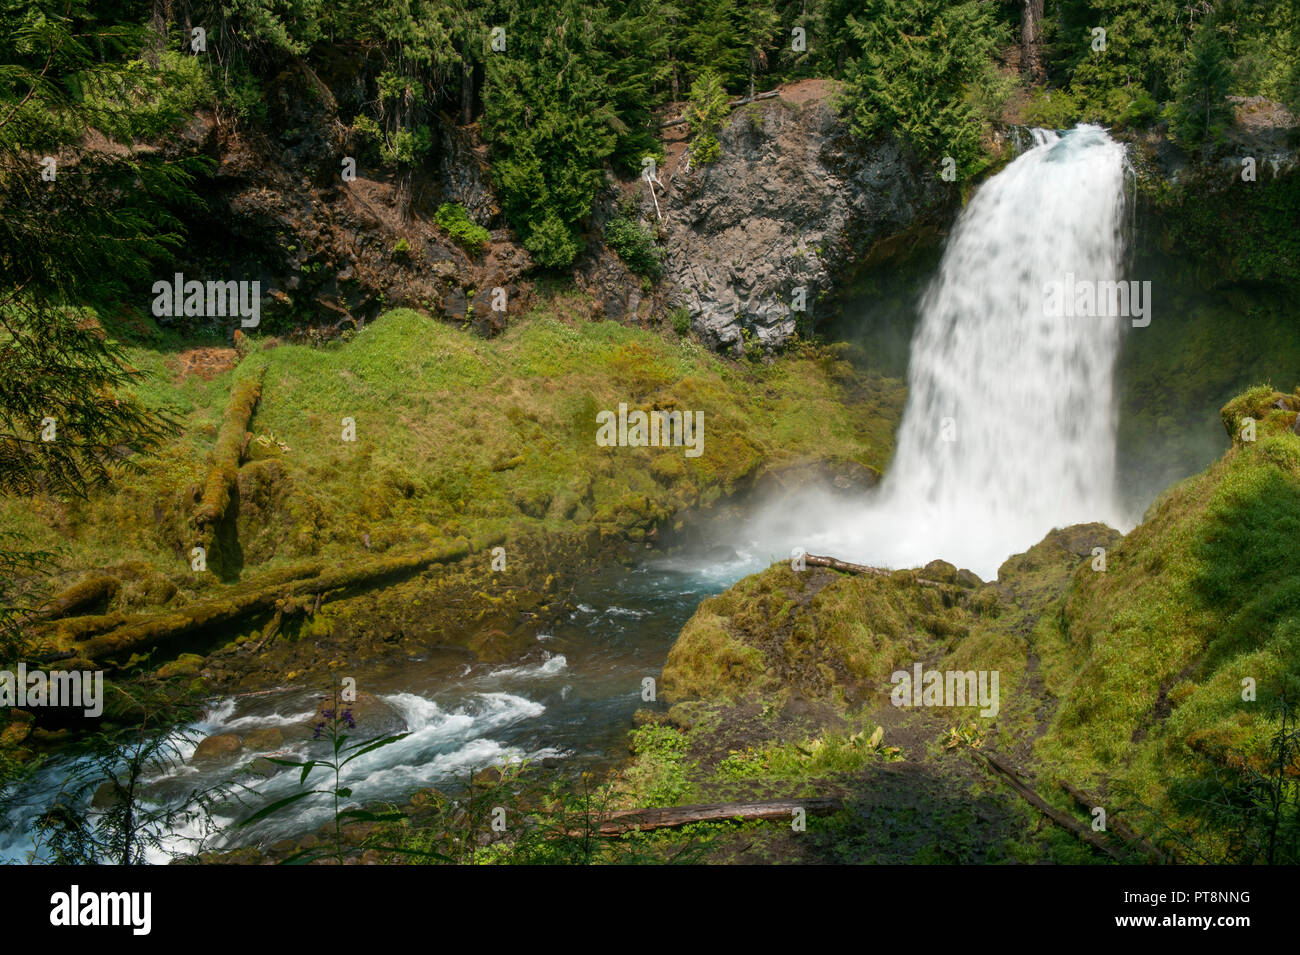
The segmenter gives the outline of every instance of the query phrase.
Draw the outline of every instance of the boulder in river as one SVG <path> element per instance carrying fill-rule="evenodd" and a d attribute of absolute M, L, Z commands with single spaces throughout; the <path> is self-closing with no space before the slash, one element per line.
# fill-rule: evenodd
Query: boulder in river
<path fill-rule="evenodd" d="M 238 735 L 231 733 L 223 733 L 207 737 L 199 743 L 191 759 L 192 763 L 201 761 L 221 759 L 238 753 L 243 747 L 243 742 Z"/>
<path fill-rule="evenodd" d="M 284 741 L 284 732 L 276 727 L 266 727 L 251 731 L 243 738 L 243 745 L 248 749 L 259 752 L 267 752 L 275 750 L 281 747 Z"/>
<path fill-rule="evenodd" d="M 106 780 L 97 787 L 91 801 L 91 808 L 96 809 L 109 809 L 121 803 L 121 797 L 118 792 L 118 784 L 111 780 Z"/>
<path fill-rule="evenodd" d="M 322 729 L 322 735 L 335 714 L 341 718 L 344 712 L 350 713 L 357 730 L 364 731 L 364 735 L 376 735 L 389 729 L 399 720 L 391 707 L 372 694 L 364 692 L 355 692 L 355 699 L 350 701 L 336 700 L 330 697 L 322 697 L 318 702 L 317 710 L 312 720 L 313 730 L 321 724 L 326 724 Z M 342 723 L 340 729 L 347 733 L 354 728 Z"/>

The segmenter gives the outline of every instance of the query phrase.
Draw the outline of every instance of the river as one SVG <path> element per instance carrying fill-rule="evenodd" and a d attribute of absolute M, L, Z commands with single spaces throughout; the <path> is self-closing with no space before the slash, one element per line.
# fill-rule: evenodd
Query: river
<path fill-rule="evenodd" d="M 358 690 L 381 701 L 358 725 L 354 738 L 405 731 L 406 738 L 358 758 L 348 769 L 343 781 L 353 789 L 352 804 L 405 800 L 420 788 L 456 786 L 477 769 L 510 759 L 583 770 L 608 768 L 627 756 L 627 734 L 633 713 L 643 705 L 643 678 L 658 678 L 677 633 L 703 599 L 767 564 L 744 554 L 726 562 L 655 561 L 629 569 L 615 567 L 584 575 L 570 599 L 575 608 L 537 635 L 537 646 L 516 663 L 495 665 L 479 663 L 463 648 L 431 648 L 420 656 L 355 673 Z M 238 782 L 241 802 L 223 800 L 213 813 L 176 825 L 148 855 L 153 863 L 204 849 L 271 842 L 315 829 L 333 816 L 325 798 L 306 800 L 243 829 L 231 825 L 270 802 L 298 791 L 298 772 L 285 770 L 269 777 L 240 772 L 257 754 L 246 751 L 230 758 L 192 762 L 197 741 L 212 734 L 280 730 L 286 741 L 273 754 L 289 760 L 325 756 L 327 743 L 309 738 L 321 691 L 301 688 L 236 698 L 210 700 L 201 719 L 187 726 L 170 765 L 144 777 L 144 801 L 151 806 L 180 805 L 191 792 Z M 70 754 L 51 761 L 21 791 L 0 832 L 0 862 L 49 861 L 48 850 L 35 846 L 32 825 L 87 760 Z M 323 786 L 327 779 L 319 770 L 312 783 Z"/>

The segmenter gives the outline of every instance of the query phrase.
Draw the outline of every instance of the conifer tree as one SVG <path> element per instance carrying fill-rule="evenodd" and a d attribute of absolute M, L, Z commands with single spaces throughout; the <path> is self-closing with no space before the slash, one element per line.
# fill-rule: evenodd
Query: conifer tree
<path fill-rule="evenodd" d="M 1207 152 L 1221 141 L 1232 120 L 1231 106 L 1227 100 L 1231 79 L 1227 48 L 1214 24 L 1207 20 L 1198 29 L 1189 50 L 1187 67 L 1177 90 L 1176 99 L 1171 112 L 1171 130 L 1176 140 L 1189 150 L 1198 149 Z"/>
<path fill-rule="evenodd" d="M 961 165 L 972 163 L 980 152 L 981 121 L 966 97 L 971 85 L 981 80 L 1002 37 L 989 6 L 973 0 L 952 4 L 936 0 L 866 0 L 861 16 L 849 17 L 850 31 L 863 52 L 847 64 L 844 101 L 853 129 L 864 136 L 894 133 L 922 155 L 931 158 L 950 155 Z"/>
<path fill-rule="evenodd" d="M 741 38 L 740 20 L 736 0 L 703 0 L 687 28 L 686 46 L 692 67 L 691 73 L 692 81 L 703 69 L 710 69 L 717 73 L 726 89 L 739 89 L 747 77 L 748 53 Z"/>
<path fill-rule="evenodd" d="M 580 233 L 603 177 L 603 166 L 616 147 L 619 133 L 626 129 L 593 68 L 599 61 L 592 51 L 606 25 L 600 9 L 591 10 L 576 0 L 550 0 L 515 9 L 506 28 L 509 55 L 488 55 L 482 132 L 493 148 L 494 173 L 505 214 L 539 264 L 551 268 L 568 266 L 581 249 Z"/>
<path fill-rule="evenodd" d="M 0 417 L 0 494 L 81 495 L 159 444 L 174 429 L 171 418 L 143 404 L 126 389 L 138 378 L 98 317 L 144 295 L 153 272 L 180 240 L 176 208 L 195 201 L 189 185 L 200 164 L 139 157 L 130 149 L 83 149 L 81 142 L 85 129 L 132 128 L 114 120 L 155 72 L 135 58 L 151 39 L 139 26 L 99 21 L 86 4 L 31 4 L 17 17 L 0 19 L 0 219 Z M 12 652 L 16 643 L 12 580 L 39 561 L 7 539 L 0 546 L 0 625 L 0 648 Z M 117 91 L 128 103 L 108 102 L 97 95 L 104 89 Z"/>
<path fill-rule="evenodd" d="M 748 68 L 748 96 L 752 98 L 755 94 L 757 73 L 768 66 L 768 52 L 776 33 L 778 22 L 777 14 L 771 0 L 751 0 L 740 9 L 740 39 L 746 49 Z"/>
<path fill-rule="evenodd" d="M 728 114 L 728 99 L 720 77 L 714 70 L 704 69 L 692 85 L 690 102 L 686 114 L 691 130 L 690 150 L 693 161 L 698 164 L 706 164 L 716 160 L 721 149 L 717 136 L 718 127 Z"/>

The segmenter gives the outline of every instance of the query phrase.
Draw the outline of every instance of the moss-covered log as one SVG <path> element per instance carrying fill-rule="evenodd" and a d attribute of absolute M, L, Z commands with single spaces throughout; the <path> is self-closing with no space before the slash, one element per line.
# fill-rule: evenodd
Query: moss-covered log
<path fill-rule="evenodd" d="M 1022 798 L 1049 819 L 1076 836 L 1079 840 L 1118 861 L 1125 861 L 1125 855 L 1110 844 L 1102 837 L 1066 813 L 1050 805 L 1012 768 L 995 756 L 985 752 L 973 751 L 983 758 L 985 764 L 997 774 Z"/>
<path fill-rule="evenodd" d="M 841 560 L 833 557 L 807 554 L 804 558 L 805 565 L 820 566 L 846 573 L 863 574 L 889 579 L 893 577 L 896 572 L 887 569 L 857 564 Z M 918 577 L 913 580 L 918 585 L 934 587 L 944 586 L 942 582 Z"/>
<path fill-rule="evenodd" d="M 831 557 L 807 554 L 804 559 L 806 564 L 825 567 L 843 572 L 858 574 L 867 574 L 888 578 L 892 573 L 885 569 L 852 563 Z"/>
<path fill-rule="evenodd" d="M 127 616 L 119 611 L 103 615 L 87 615 L 64 618 L 54 623 L 48 632 L 56 634 L 60 643 L 85 640 L 99 633 L 103 633 L 122 625 L 128 620 Z"/>
<path fill-rule="evenodd" d="M 238 470 L 244 453 L 247 428 L 261 394 L 261 375 L 241 380 L 234 385 L 223 418 L 214 449 L 212 465 L 205 484 L 202 499 L 194 514 L 194 521 L 201 533 L 221 521 L 229 505 L 232 490 L 238 477 Z"/>
<path fill-rule="evenodd" d="M 809 815 L 827 815 L 843 810 L 843 801 L 835 797 L 811 797 L 769 801 L 704 804 L 661 808 L 642 808 L 603 813 L 593 816 L 594 827 L 590 834 L 605 837 L 616 837 L 630 832 L 679 827 L 704 822 L 775 820 L 791 820 L 798 809 Z M 569 836 L 582 836 L 586 834 L 582 829 L 568 831 Z"/>
<path fill-rule="evenodd" d="M 115 597 L 120 587 L 119 578 L 106 574 L 92 574 L 59 593 L 44 606 L 37 616 L 41 619 L 51 620 L 58 619 L 97 604 L 105 603 Z"/>
<path fill-rule="evenodd" d="M 1151 862 L 1161 864 L 1182 861 L 1176 858 L 1170 859 L 1165 851 L 1158 848 L 1147 839 L 1112 814 L 1106 820 L 1107 830 L 1113 832 L 1140 852 Z M 1088 813 L 1092 813 L 1095 807 L 1103 805 L 1102 801 L 1085 793 L 1065 780 L 1058 780 L 1058 785 L 1072 797 L 1077 805 Z"/>
<path fill-rule="evenodd" d="M 472 543 L 463 539 L 433 550 L 332 567 L 315 564 L 303 565 L 279 574 L 274 582 L 249 582 L 218 596 L 195 601 L 181 608 L 153 616 L 135 619 L 87 641 L 77 649 L 88 659 L 130 655 L 217 626 L 227 626 L 261 612 L 270 613 L 298 597 L 372 588 L 408 577 L 435 564 L 450 563 L 503 542 L 505 535 L 500 534 Z"/>

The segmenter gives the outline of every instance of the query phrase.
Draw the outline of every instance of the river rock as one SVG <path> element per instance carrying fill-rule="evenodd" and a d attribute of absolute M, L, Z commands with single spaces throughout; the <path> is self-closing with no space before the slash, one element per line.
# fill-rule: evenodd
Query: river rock
<path fill-rule="evenodd" d="M 335 700 L 329 697 L 322 698 L 318 703 L 316 713 L 313 719 L 313 728 L 323 722 L 328 724 L 331 718 L 325 714 L 338 708 L 336 715 L 340 717 L 344 711 L 350 712 L 359 729 L 365 729 L 368 736 L 373 732 L 379 732 L 379 727 L 388 725 L 397 717 L 389 706 L 372 694 L 364 692 L 357 692 L 353 701 Z M 346 724 L 340 724 L 341 731 L 350 732 Z"/>
<path fill-rule="evenodd" d="M 281 747 L 284 741 L 284 735 L 282 730 L 276 727 L 267 727 L 251 731 L 244 738 L 243 743 L 246 748 L 260 752 L 267 752 L 275 750 Z"/>
<path fill-rule="evenodd" d="M 474 785 L 484 787 L 490 787 L 500 783 L 502 776 L 500 769 L 494 766 L 488 766 L 473 774 L 471 781 Z"/>
<path fill-rule="evenodd" d="M 106 780 L 97 787 L 91 801 L 91 808 L 100 810 L 112 808 L 121 802 L 121 797 L 118 792 L 116 784 L 110 780 Z"/>
<path fill-rule="evenodd" d="M 201 761 L 221 759 L 236 754 L 242 749 L 243 745 L 241 738 L 237 734 L 229 733 L 211 735 L 200 742 L 191 758 L 192 763 Z"/>
<path fill-rule="evenodd" d="M 282 767 L 275 763 L 265 757 L 259 756 L 249 764 L 249 771 L 268 779 L 281 771 Z"/>
<path fill-rule="evenodd" d="M 160 666 L 155 675 L 160 679 L 166 679 L 179 676 L 197 676 L 206 659 L 198 654 L 182 653 L 175 659 Z"/>

